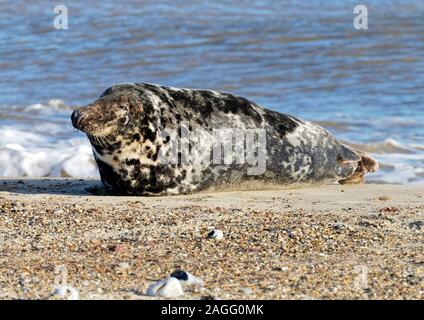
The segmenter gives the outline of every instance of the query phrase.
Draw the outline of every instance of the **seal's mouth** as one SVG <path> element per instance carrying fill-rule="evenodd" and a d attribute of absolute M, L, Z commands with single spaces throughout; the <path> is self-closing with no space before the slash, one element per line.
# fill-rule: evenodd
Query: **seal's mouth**
<path fill-rule="evenodd" d="M 86 133 L 88 134 L 86 134 L 91 144 L 108 150 L 117 150 L 119 147 L 119 143 L 116 142 L 113 135 L 105 136 L 97 136 L 93 135 Z"/>

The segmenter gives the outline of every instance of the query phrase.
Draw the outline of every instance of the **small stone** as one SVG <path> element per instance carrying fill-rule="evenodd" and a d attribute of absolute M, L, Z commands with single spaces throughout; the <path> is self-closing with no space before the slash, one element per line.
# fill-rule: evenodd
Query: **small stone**
<path fill-rule="evenodd" d="M 65 211 L 61 209 L 57 209 L 53 211 L 53 214 L 63 214 L 64 212 Z"/>
<path fill-rule="evenodd" d="M 168 298 L 176 297 L 180 296 L 184 294 L 181 283 L 180 282 L 177 278 L 171 277 L 166 279 L 156 282 L 149 286 L 147 290 L 147 295 L 152 296 L 158 296 Z"/>
<path fill-rule="evenodd" d="M 411 228 L 413 230 L 422 230 L 420 229 L 424 226 L 424 222 L 422 221 L 415 221 L 408 224 L 409 228 Z"/>
<path fill-rule="evenodd" d="M 207 296 L 203 296 L 199 299 L 202 300 L 216 300 L 218 299 L 214 296 L 210 295 L 205 295 Z"/>
<path fill-rule="evenodd" d="M 380 212 L 381 213 L 395 213 L 400 211 L 400 209 L 396 207 L 387 207 L 380 209 L 379 213 Z"/>
<path fill-rule="evenodd" d="M 212 231 L 208 233 L 207 238 L 208 239 L 213 239 L 220 240 L 224 238 L 223 232 L 221 230 L 215 229 L 217 230 L 212 230 Z"/>
<path fill-rule="evenodd" d="M 116 267 L 115 270 L 118 274 L 122 274 L 127 272 L 130 267 L 130 264 L 127 262 L 123 262 L 119 263 Z"/>
<path fill-rule="evenodd" d="M 247 288 L 243 288 L 242 291 L 243 294 L 246 295 L 251 295 L 253 291 L 251 290 L 253 289 Z"/>
<path fill-rule="evenodd" d="M 128 262 L 122 262 L 120 263 L 119 263 L 118 267 L 124 269 L 128 269 L 130 266 Z"/>
<path fill-rule="evenodd" d="M 120 252 L 124 250 L 124 246 L 122 245 L 116 244 L 118 245 L 112 245 L 108 246 L 108 250 L 111 252 Z"/>
<path fill-rule="evenodd" d="M 181 270 L 177 270 L 173 272 L 172 272 L 170 276 L 170 277 L 174 277 L 180 281 L 183 287 L 191 286 L 195 285 L 202 286 L 204 285 L 204 281 L 202 279 L 195 276 L 188 272 Z"/>
<path fill-rule="evenodd" d="M 54 290 L 52 294 L 54 296 L 56 296 L 63 299 L 70 300 L 79 300 L 79 294 L 78 290 L 71 286 L 67 285 L 58 285 Z"/>
<path fill-rule="evenodd" d="M 345 229 L 345 225 L 342 223 L 335 223 L 333 226 L 334 229 L 336 230 L 340 230 Z"/>

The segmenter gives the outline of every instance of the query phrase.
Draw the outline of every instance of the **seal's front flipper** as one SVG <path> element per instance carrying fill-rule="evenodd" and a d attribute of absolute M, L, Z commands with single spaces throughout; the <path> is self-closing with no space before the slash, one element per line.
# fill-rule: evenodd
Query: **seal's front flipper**
<path fill-rule="evenodd" d="M 97 183 L 99 184 L 84 187 L 84 190 L 89 193 L 93 195 L 104 196 L 111 195 L 110 191 L 102 184 L 101 183 Z"/>
<path fill-rule="evenodd" d="M 371 173 L 378 170 L 378 164 L 376 160 L 362 152 L 357 150 L 352 149 L 343 145 L 341 145 L 338 161 L 341 166 L 341 173 L 354 169 L 353 173 L 349 175 L 341 174 L 342 179 L 338 181 L 341 184 L 360 184 L 365 182 L 365 174 L 369 172 Z M 356 169 L 353 168 L 356 166 Z"/>

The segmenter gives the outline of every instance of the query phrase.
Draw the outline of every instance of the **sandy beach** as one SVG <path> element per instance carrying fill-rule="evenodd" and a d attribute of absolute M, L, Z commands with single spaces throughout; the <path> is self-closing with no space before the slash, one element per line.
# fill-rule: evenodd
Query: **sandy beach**
<path fill-rule="evenodd" d="M 153 299 L 146 295 L 146 289 L 153 282 L 167 277 L 176 269 L 185 270 L 204 280 L 204 286 L 188 288 L 181 299 L 422 299 L 424 295 L 424 256 L 423 252 L 424 210 L 424 186 L 412 186 L 367 184 L 359 186 L 332 185 L 294 188 L 272 187 L 246 191 L 212 192 L 181 196 L 157 197 L 131 197 L 95 196 L 85 192 L 85 187 L 99 185 L 99 181 L 89 180 L 44 179 L 34 180 L 1 178 L 0 183 L 0 299 L 39 299 L 54 298 L 51 294 L 57 283 L 66 283 L 77 289 L 81 299 Z M 222 230 L 225 237 L 221 240 L 205 239 L 212 229 Z"/>

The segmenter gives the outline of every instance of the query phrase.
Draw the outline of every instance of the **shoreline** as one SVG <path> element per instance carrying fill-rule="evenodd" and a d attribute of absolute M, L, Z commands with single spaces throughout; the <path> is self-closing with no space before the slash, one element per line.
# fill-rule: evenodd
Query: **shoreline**
<path fill-rule="evenodd" d="M 0 299 L 38 299 L 48 297 L 57 282 L 58 270 L 66 270 L 67 283 L 77 288 L 82 299 L 154 299 L 145 295 L 147 287 L 153 282 L 167 277 L 177 269 L 183 269 L 204 280 L 205 286 L 187 289 L 181 299 L 197 299 L 210 296 L 221 299 L 418 299 L 424 298 L 424 256 L 422 252 L 424 224 L 424 186 L 410 186 L 383 184 L 368 184 L 356 186 L 329 185 L 294 188 L 272 186 L 261 190 L 213 192 L 174 196 L 149 197 L 99 196 L 89 195 L 83 187 L 97 185 L 100 181 L 76 179 L 15 179 L 0 178 L 0 231 L 2 246 L 0 257 L 1 275 Z M 211 229 L 221 229 L 225 239 L 218 241 L 205 239 Z"/>

